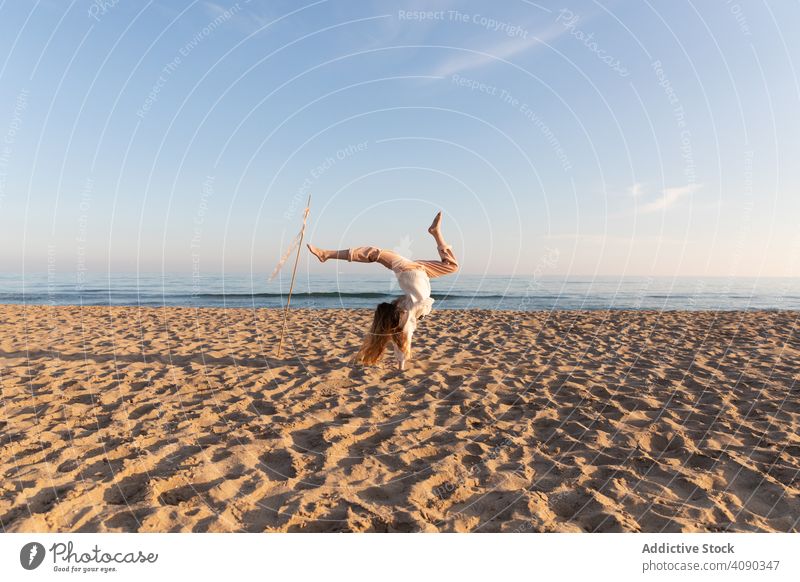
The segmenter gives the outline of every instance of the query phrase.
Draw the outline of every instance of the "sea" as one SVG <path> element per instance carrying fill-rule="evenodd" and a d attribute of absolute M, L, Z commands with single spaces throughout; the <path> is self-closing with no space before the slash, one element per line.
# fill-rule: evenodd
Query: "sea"
<path fill-rule="evenodd" d="M 800 310 L 800 278 L 755 278 L 589 277 L 540 277 L 459 275 L 432 280 L 434 307 L 440 309 L 547 310 Z M 279 308 L 286 304 L 290 281 L 288 276 L 269 281 L 267 274 L 198 275 L 169 273 L 112 273 L 71 274 L 53 273 L 0 274 L 0 304 L 134 306 L 222 307 L 229 308 Z M 290 304 L 298 308 L 369 308 L 400 295 L 401 291 L 392 273 L 387 271 L 384 276 L 320 275 L 298 273 Z"/>

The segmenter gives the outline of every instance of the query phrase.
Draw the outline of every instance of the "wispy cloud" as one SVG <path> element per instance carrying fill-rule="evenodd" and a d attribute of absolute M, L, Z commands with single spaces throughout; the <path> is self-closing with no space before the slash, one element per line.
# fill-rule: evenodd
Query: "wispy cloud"
<path fill-rule="evenodd" d="M 438 64 L 432 75 L 439 76 L 448 76 L 468 70 L 478 68 L 501 60 L 505 60 L 536 47 L 544 46 L 569 30 L 557 22 L 542 31 L 527 38 L 508 38 L 473 52 L 460 52 Z"/>
<path fill-rule="evenodd" d="M 644 189 L 643 184 L 639 183 L 635 183 L 627 190 L 632 197 L 637 198 L 643 193 Z"/>
<path fill-rule="evenodd" d="M 217 18 L 228 20 L 242 32 L 250 34 L 259 30 L 274 20 L 274 17 L 263 12 L 263 6 L 253 3 L 248 0 L 242 3 L 236 2 L 226 5 L 209 0 L 205 0 L 202 5 L 206 13 L 212 21 Z"/>
<path fill-rule="evenodd" d="M 667 188 L 662 191 L 662 197 L 643 205 L 639 210 L 640 213 L 650 213 L 665 210 L 671 207 L 684 198 L 693 194 L 702 187 L 698 184 L 691 184 L 680 187 Z"/>

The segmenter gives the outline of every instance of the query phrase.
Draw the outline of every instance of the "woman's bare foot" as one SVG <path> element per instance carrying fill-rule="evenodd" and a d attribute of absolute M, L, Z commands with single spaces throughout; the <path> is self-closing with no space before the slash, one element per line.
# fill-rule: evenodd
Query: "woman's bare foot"
<path fill-rule="evenodd" d="M 435 235 L 440 232 L 440 225 L 442 218 L 442 213 L 440 210 L 435 217 L 431 225 L 428 229 L 428 232 L 433 235 Z"/>
<path fill-rule="evenodd" d="M 326 253 L 325 251 L 314 246 L 309 243 L 308 242 L 307 247 L 311 253 L 319 259 L 319 261 L 324 263 L 327 259 Z"/>

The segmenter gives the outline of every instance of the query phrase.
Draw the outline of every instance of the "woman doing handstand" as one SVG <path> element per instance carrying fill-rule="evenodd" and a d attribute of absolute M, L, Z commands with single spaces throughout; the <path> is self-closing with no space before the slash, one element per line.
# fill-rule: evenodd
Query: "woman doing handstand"
<path fill-rule="evenodd" d="M 430 279 L 456 272 L 459 266 L 451 247 L 444 241 L 440 226 L 442 215 L 439 211 L 428 230 L 436 242 L 440 260 L 425 260 L 413 261 L 389 250 L 369 246 L 338 250 L 323 250 L 308 244 L 308 249 L 322 262 L 332 259 L 369 263 L 377 262 L 393 271 L 404 294 L 390 303 L 381 303 L 376 308 L 371 326 L 356 359 L 371 366 L 379 361 L 387 345 L 391 342 L 401 370 L 405 368 L 405 363 L 411 358 L 411 340 L 419 320 L 430 313 L 434 301 L 431 297 Z"/>

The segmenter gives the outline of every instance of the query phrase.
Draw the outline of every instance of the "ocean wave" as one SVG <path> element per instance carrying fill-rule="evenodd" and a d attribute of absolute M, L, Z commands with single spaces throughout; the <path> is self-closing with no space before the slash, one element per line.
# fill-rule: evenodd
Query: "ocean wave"
<path fill-rule="evenodd" d="M 389 293 L 367 292 L 293 292 L 293 298 L 321 298 L 375 299 L 396 297 L 402 295 L 399 291 L 395 294 Z M 194 297 L 202 299 L 225 299 L 248 298 L 284 298 L 289 293 L 202 293 L 204 294 L 186 295 L 184 297 Z M 493 299 L 514 298 L 514 295 L 502 295 L 492 294 L 488 295 L 478 294 L 434 294 L 430 296 L 436 300 L 461 299 Z"/>

